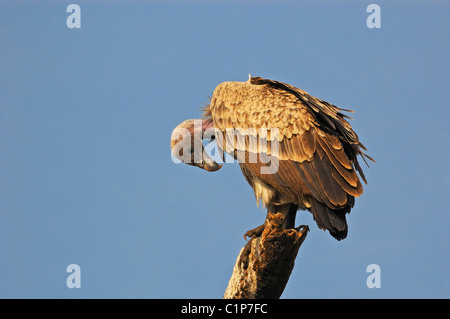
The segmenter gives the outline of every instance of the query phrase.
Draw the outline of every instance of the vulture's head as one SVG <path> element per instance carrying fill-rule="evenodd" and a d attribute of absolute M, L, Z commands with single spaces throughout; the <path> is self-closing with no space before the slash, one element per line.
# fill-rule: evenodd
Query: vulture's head
<path fill-rule="evenodd" d="M 222 166 L 215 162 L 206 152 L 203 143 L 205 136 L 209 135 L 210 139 L 214 137 L 214 129 L 211 121 L 199 119 L 190 119 L 182 122 L 172 131 L 171 142 L 172 159 L 176 162 L 182 162 L 186 164 L 199 167 L 207 171 L 218 171 Z"/>

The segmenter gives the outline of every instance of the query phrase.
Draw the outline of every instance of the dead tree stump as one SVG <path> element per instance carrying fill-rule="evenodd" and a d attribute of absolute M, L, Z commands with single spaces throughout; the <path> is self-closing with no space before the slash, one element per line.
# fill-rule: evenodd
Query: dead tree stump
<path fill-rule="evenodd" d="M 244 248 L 242 248 L 235 264 L 232 275 L 224 295 L 224 299 L 275 299 L 280 297 L 284 290 L 294 266 L 296 256 L 301 245 L 307 236 L 308 226 L 301 226 L 295 229 L 285 229 L 281 226 L 283 219 L 282 214 L 278 213 L 274 214 L 269 214 L 265 222 L 264 232 L 258 237 L 252 237 Z"/>

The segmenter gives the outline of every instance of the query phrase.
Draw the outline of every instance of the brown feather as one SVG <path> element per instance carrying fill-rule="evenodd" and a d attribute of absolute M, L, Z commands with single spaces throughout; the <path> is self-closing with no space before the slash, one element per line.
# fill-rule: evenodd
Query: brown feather
<path fill-rule="evenodd" d="M 313 161 L 311 162 L 316 172 L 318 179 L 326 193 L 327 197 L 334 207 L 340 207 L 346 204 L 347 200 L 346 192 L 345 192 L 331 175 L 333 169 L 327 157 L 326 160 L 320 161 Z"/>
<path fill-rule="evenodd" d="M 345 154 L 342 150 L 337 151 L 330 148 L 327 142 L 321 138 L 319 138 L 318 143 L 325 152 L 328 158 L 338 172 L 351 186 L 356 187 L 357 185 L 358 177 L 353 168 L 349 162 Z"/>

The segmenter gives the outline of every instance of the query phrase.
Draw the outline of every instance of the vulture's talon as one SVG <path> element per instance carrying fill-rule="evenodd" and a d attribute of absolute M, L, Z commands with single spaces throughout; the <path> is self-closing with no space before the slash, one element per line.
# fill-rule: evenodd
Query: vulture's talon
<path fill-rule="evenodd" d="M 247 237 L 252 238 L 253 236 L 258 237 L 261 235 L 264 229 L 264 224 L 261 225 L 253 229 L 247 231 L 244 235 L 244 239 L 247 240 L 248 240 Z"/>
<path fill-rule="evenodd" d="M 307 225 L 301 225 L 295 228 L 297 231 L 302 231 L 302 232 L 304 231 L 309 232 L 309 226 Z"/>

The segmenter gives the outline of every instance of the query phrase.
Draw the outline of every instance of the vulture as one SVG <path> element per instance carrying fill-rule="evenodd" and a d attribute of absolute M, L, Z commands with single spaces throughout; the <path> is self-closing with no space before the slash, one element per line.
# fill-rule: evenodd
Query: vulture
<path fill-rule="evenodd" d="M 367 184 L 364 174 L 358 161 L 358 155 L 367 163 L 365 158 L 374 161 L 371 157 L 364 153 L 366 149 L 346 119 L 352 119 L 342 112 L 354 112 L 336 106 L 313 96 L 302 90 L 288 84 L 272 80 L 249 76 L 247 82 L 223 82 L 216 87 L 208 105 L 203 110 L 203 119 L 187 120 L 178 125 L 172 132 L 171 141 L 172 158 L 209 171 L 218 171 L 222 166 L 205 151 L 204 140 L 215 140 L 223 162 L 227 163 L 225 153 L 231 155 L 239 164 L 245 179 L 253 189 L 258 205 L 261 201 L 268 213 L 281 213 L 283 217 L 283 227 L 287 229 L 294 228 L 296 212 L 300 209 L 310 211 L 319 228 L 327 231 L 338 240 L 346 238 L 348 231 L 346 216 L 354 206 L 355 198 L 363 194 L 363 188 L 360 178 Z M 248 232 L 243 236 L 259 236 L 264 228 L 264 224 Z"/>

